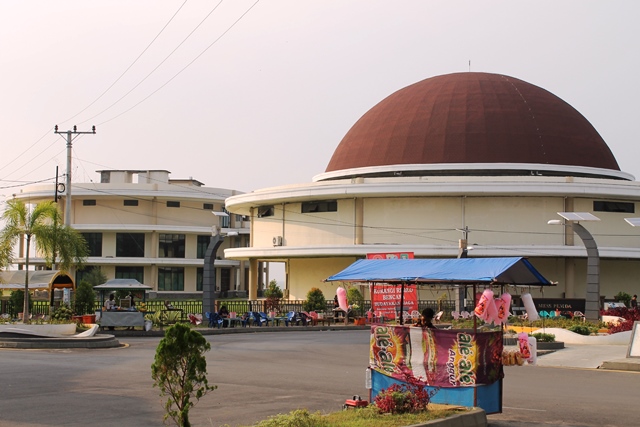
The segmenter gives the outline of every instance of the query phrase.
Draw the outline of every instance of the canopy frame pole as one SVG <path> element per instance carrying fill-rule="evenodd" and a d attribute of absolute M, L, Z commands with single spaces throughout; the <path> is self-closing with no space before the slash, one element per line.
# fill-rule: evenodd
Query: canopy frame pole
<path fill-rule="evenodd" d="M 400 320 L 399 318 L 399 323 L 402 327 L 403 323 L 403 319 L 404 303 L 404 288 L 405 282 L 402 282 L 401 285 L 401 290 L 400 309 L 399 314 Z"/>

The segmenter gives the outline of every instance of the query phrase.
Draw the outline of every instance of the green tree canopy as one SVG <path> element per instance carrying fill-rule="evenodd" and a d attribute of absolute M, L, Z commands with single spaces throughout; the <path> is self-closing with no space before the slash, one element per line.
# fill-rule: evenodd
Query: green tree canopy
<path fill-rule="evenodd" d="M 304 304 L 305 311 L 319 311 L 323 312 L 327 309 L 326 300 L 322 291 L 319 289 L 314 287 L 309 290 L 307 294 L 307 298 Z"/>
<path fill-rule="evenodd" d="M 32 210 L 20 199 L 13 199 L 7 202 L 7 207 L 2 216 L 6 226 L 0 231 L 0 266 L 5 267 L 13 263 L 13 255 L 16 245 L 24 239 L 25 243 L 25 271 L 29 270 L 29 258 L 32 239 L 35 243 L 37 252 L 43 255 L 48 267 L 56 262 L 57 254 L 59 254 L 59 261 L 58 268 L 63 271 L 68 271 L 71 265 L 81 266 L 88 254 L 87 244 L 82 235 L 70 227 L 66 226 L 60 226 L 61 220 L 60 214 L 54 202 L 50 201 L 38 203 Z M 28 273 L 25 277 L 25 292 L 23 313 L 23 321 L 28 323 L 29 315 L 28 282 Z"/>
<path fill-rule="evenodd" d="M 165 421 L 170 418 L 180 427 L 190 427 L 188 415 L 190 408 L 194 406 L 193 397 L 197 401 L 209 392 L 218 388 L 208 384 L 206 369 L 207 365 L 204 353 L 212 347 L 200 333 L 181 323 L 177 323 L 166 330 L 165 336 L 160 342 L 157 348 L 154 362 L 151 367 L 154 386 L 160 388 L 160 395 L 167 398 L 165 405 Z"/>

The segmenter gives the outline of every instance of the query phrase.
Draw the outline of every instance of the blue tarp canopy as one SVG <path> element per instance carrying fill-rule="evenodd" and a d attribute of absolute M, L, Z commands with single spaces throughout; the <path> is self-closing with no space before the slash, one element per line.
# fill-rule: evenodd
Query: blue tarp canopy
<path fill-rule="evenodd" d="M 503 257 L 501 258 L 466 258 L 444 259 L 366 259 L 358 260 L 342 271 L 326 279 L 328 283 L 332 281 L 381 283 L 454 284 L 472 284 L 477 283 L 534 286 L 548 286 L 553 284 L 538 272 L 527 259 L 520 257 Z"/>

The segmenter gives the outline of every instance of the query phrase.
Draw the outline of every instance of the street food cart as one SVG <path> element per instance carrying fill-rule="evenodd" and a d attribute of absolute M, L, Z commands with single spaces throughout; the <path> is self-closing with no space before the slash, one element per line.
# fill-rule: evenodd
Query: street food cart
<path fill-rule="evenodd" d="M 144 313 L 139 311 L 130 305 L 130 301 L 125 298 L 121 298 L 121 304 L 117 309 L 108 311 L 104 309 L 104 303 L 109 297 L 109 295 L 118 291 L 127 291 L 132 294 L 137 295 L 138 299 L 142 302 L 146 301 L 146 292 L 152 289 L 150 286 L 142 284 L 134 279 L 112 279 L 103 284 L 95 286 L 94 289 L 100 291 L 100 296 L 101 310 L 96 313 L 96 318 L 101 327 L 144 327 Z"/>
<path fill-rule="evenodd" d="M 418 383 L 434 394 L 430 400 L 435 403 L 480 407 L 489 414 L 502 412 L 503 346 L 503 329 L 485 332 L 478 330 L 474 315 L 474 328 L 469 330 L 455 330 L 427 329 L 404 326 L 400 318 L 400 325 L 376 324 L 371 325 L 370 354 L 371 388 L 372 399 L 382 390 L 394 384 Z M 428 286 L 472 286 L 474 296 L 477 286 L 487 287 L 512 285 L 517 286 L 548 286 L 553 284 L 537 271 L 528 260 L 520 257 L 506 258 L 406 259 L 364 259 L 357 261 L 342 271 L 330 277 L 324 281 L 362 282 L 405 286 L 409 284 Z"/>

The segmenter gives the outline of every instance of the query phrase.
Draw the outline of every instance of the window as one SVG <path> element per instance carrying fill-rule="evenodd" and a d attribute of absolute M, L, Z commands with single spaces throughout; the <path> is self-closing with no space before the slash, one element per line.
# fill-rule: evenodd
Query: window
<path fill-rule="evenodd" d="M 220 227 L 223 228 L 229 228 L 230 226 L 230 218 L 229 213 L 224 206 L 222 209 L 223 212 L 227 214 L 227 216 L 223 216 L 219 217 L 220 221 Z"/>
<path fill-rule="evenodd" d="M 158 267 L 158 291 L 184 291 L 184 268 L 180 267 Z"/>
<path fill-rule="evenodd" d="M 203 209 L 213 211 L 214 207 L 214 205 L 210 203 L 204 203 L 203 205 Z"/>
<path fill-rule="evenodd" d="M 635 204 L 633 203 L 622 202 L 600 201 L 593 201 L 593 210 L 596 211 L 605 212 L 628 213 L 635 213 Z"/>
<path fill-rule="evenodd" d="M 205 259 L 206 251 L 207 249 L 211 239 L 211 235 L 198 235 L 197 238 L 197 258 L 201 259 Z"/>
<path fill-rule="evenodd" d="M 116 233 L 116 257 L 144 257 L 145 243 L 145 237 L 143 233 Z"/>
<path fill-rule="evenodd" d="M 196 282 L 196 291 L 203 291 L 203 284 L 204 270 L 202 267 L 198 267 L 200 268 L 197 268 Z"/>
<path fill-rule="evenodd" d="M 86 199 L 88 200 L 83 200 L 83 206 L 96 206 L 96 200 L 94 199 Z"/>
<path fill-rule="evenodd" d="M 115 273 L 115 279 L 134 279 L 141 283 L 144 283 L 144 267 L 140 266 L 116 266 Z"/>
<path fill-rule="evenodd" d="M 302 202 L 302 213 L 309 213 L 330 212 L 337 212 L 337 201 L 333 200 L 333 201 L 306 202 Z"/>
<path fill-rule="evenodd" d="M 102 257 L 102 233 L 81 233 L 87 243 L 87 245 L 89 252 L 88 256 L 98 257 Z"/>
<path fill-rule="evenodd" d="M 185 234 L 159 234 L 159 251 L 158 256 L 161 258 L 185 258 Z"/>
<path fill-rule="evenodd" d="M 274 206 L 261 206 L 259 207 L 258 208 L 258 218 L 274 216 Z"/>
<path fill-rule="evenodd" d="M 180 202 L 178 201 L 167 201 L 166 204 L 167 207 L 175 208 L 179 208 L 180 206 Z"/>
<path fill-rule="evenodd" d="M 138 200 L 124 200 L 124 206 L 138 206 Z"/>

